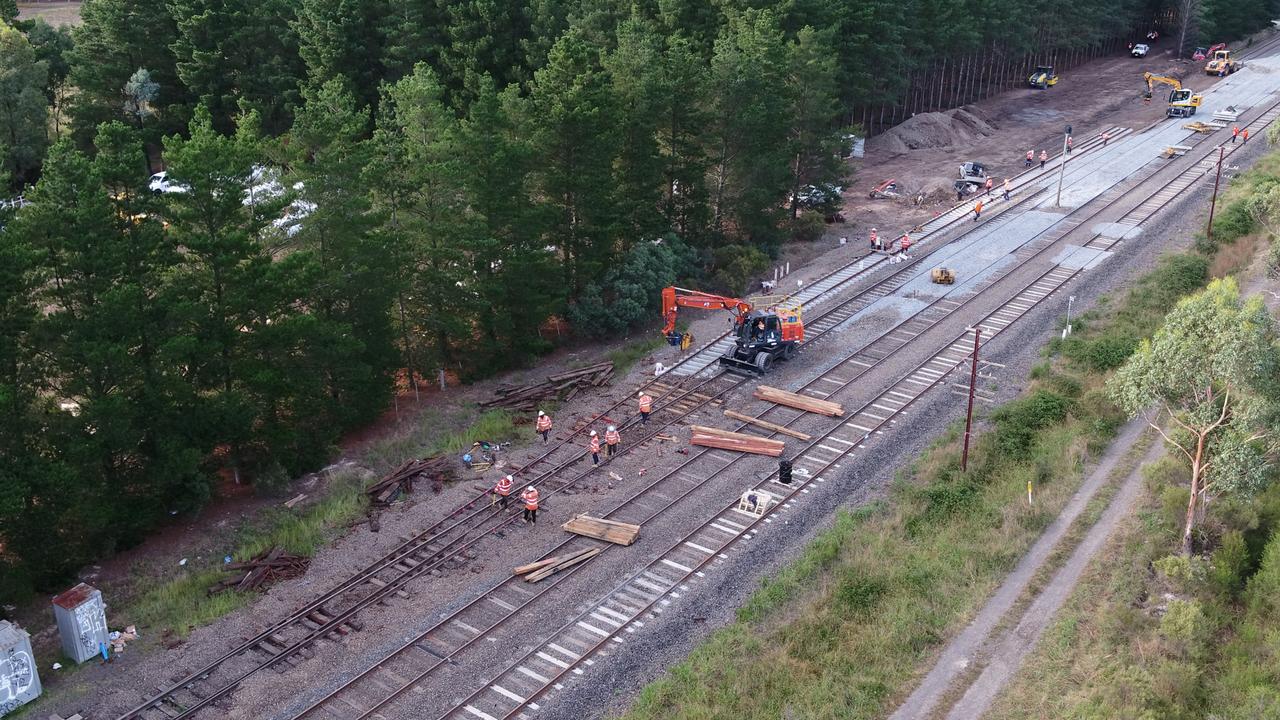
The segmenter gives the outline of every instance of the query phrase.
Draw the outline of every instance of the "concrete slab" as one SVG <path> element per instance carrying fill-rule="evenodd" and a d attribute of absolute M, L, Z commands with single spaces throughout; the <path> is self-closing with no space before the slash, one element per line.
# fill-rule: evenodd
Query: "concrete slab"
<path fill-rule="evenodd" d="M 1112 254 L 1110 251 L 1088 248 L 1080 246 L 1067 246 L 1051 260 L 1061 267 L 1072 269 L 1090 269 Z"/>
<path fill-rule="evenodd" d="M 1139 236 L 1142 232 L 1141 227 L 1118 223 L 1100 223 L 1095 225 L 1091 228 L 1091 232 L 1097 235 L 1111 239 L 1131 239 Z"/>

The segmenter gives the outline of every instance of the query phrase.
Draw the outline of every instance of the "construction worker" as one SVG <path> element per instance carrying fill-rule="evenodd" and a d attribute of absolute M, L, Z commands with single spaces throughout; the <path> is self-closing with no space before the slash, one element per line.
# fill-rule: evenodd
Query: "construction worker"
<path fill-rule="evenodd" d="M 1025 168 L 1029 168 L 1033 166 L 1034 160 L 1034 150 L 1028 150 L 1026 154 L 1024 165 Z"/>
<path fill-rule="evenodd" d="M 985 182 L 985 189 L 987 197 L 990 197 L 993 187 L 993 177 L 988 177 Z"/>
<path fill-rule="evenodd" d="M 905 256 L 911 246 L 912 242 L 908 233 L 905 231 L 900 240 L 900 254 Z"/>
<path fill-rule="evenodd" d="M 1002 196 L 1003 200 L 1008 201 L 1010 198 L 1010 193 L 1011 187 L 1009 178 L 1005 178 L 1003 182 L 1002 192 Z"/>
<path fill-rule="evenodd" d="M 1242 130 L 1241 136 L 1242 138 L 1242 144 L 1246 144 L 1249 136 L 1249 130 L 1247 127 Z"/>
<path fill-rule="evenodd" d="M 1233 126 L 1232 135 L 1232 143 L 1235 144 L 1240 133 L 1240 129 L 1238 125 Z"/>
<path fill-rule="evenodd" d="M 600 440 L 596 430 L 590 430 L 590 450 L 593 462 L 593 466 L 598 466 L 599 462 L 600 446 Z"/>
<path fill-rule="evenodd" d="M 1066 153 L 1071 154 L 1073 147 L 1073 136 L 1068 135 L 1066 139 Z"/>
<path fill-rule="evenodd" d="M 620 443 L 620 435 L 614 425 L 609 425 L 605 437 L 607 452 L 607 457 L 611 457 L 616 453 L 618 444 Z"/>
<path fill-rule="evenodd" d="M 513 476 L 508 474 L 501 477 L 497 482 L 494 491 L 503 509 L 507 508 L 509 500 L 509 496 L 513 487 Z"/>
<path fill-rule="evenodd" d="M 877 229 L 873 227 L 869 234 L 870 247 L 874 250 L 878 250 L 882 249 L 880 245 Z"/>
<path fill-rule="evenodd" d="M 1042 149 L 1039 158 L 1040 169 L 1044 169 L 1047 162 L 1048 158 L 1047 150 Z"/>
<path fill-rule="evenodd" d="M 646 425 L 652 409 L 652 397 L 643 391 L 640 391 L 638 395 L 638 406 L 641 417 L 642 425 Z"/>
<path fill-rule="evenodd" d="M 521 497 L 524 503 L 523 520 L 526 523 L 531 523 L 536 524 L 536 518 L 539 507 L 539 491 L 530 484 L 522 493 Z"/>
<path fill-rule="evenodd" d="M 977 222 L 983 209 L 983 200 L 978 200 L 974 208 L 974 221 Z"/>
<path fill-rule="evenodd" d="M 548 437 L 549 433 L 552 428 L 552 419 L 541 410 L 538 413 L 536 425 L 536 431 L 542 436 L 544 443 L 548 442 Z"/>
<path fill-rule="evenodd" d="M 1104 131 L 1102 134 L 1102 138 L 1104 147 L 1108 144 L 1110 137 L 1109 132 Z"/>

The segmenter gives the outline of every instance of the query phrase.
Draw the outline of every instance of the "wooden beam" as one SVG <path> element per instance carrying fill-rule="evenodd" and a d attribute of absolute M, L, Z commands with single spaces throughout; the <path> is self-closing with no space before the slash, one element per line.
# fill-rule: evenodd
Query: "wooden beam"
<path fill-rule="evenodd" d="M 841 404 L 793 393 L 768 386 L 761 385 L 756 388 L 754 394 L 756 398 L 810 412 L 835 417 L 842 416 L 844 412 Z"/>
<path fill-rule="evenodd" d="M 724 416 L 754 425 L 779 433 L 784 434 L 805 441 L 811 440 L 811 436 L 807 434 L 773 423 L 766 421 L 741 413 L 730 410 L 724 410 Z"/>

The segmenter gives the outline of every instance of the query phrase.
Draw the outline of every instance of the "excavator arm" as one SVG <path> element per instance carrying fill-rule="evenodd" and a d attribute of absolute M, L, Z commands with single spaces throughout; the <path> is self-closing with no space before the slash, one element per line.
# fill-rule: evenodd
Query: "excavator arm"
<path fill-rule="evenodd" d="M 1148 72 L 1143 75 L 1147 86 L 1147 96 L 1150 97 L 1154 92 L 1155 85 L 1160 84 L 1166 84 L 1171 86 L 1175 90 L 1182 90 L 1181 82 L 1175 78 L 1160 76 Z"/>
<path fill-rule="evenodd" d="M 739 323 L 754 307 L 744 300 L 674 287 L 668 287 L 662 290 L 662 298 L 664 323 L 663 334 L 669 336 L 675 331 L 677 310 L 680 307 L 693 307 L 705 309 L 724 309 L 735 313 L 735 322 Z"/>

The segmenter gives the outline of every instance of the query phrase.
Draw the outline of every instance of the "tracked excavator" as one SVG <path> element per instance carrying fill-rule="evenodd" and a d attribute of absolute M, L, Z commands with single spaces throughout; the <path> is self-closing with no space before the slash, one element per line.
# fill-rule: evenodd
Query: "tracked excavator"
<path fill-rule="evenodd" d="M 1175 78 L 1160 76 L 1148 72 L 1143 75 L 1147 86 L 1143 97 L 1149 101 L 1153 96 L 1155 86 L 1161 84 L 1171 86 L 1166 115 L 1173 118 L 1186 118 L 1194 115 L 1202 103 L 1202 96 L 1189 89 L 1184 89 L 1180 81 Z"/>
<path fill-rule="evenodd" d="M 676 318 L 678 307 L 692 307 L 706 309 L 723 309 L 733 313 L 734 346 L 719 358 L 719 364 L 732 372 L 759 376 L 769 371 L 777 361 L 791 359 L 805 336 L 800 304 L 782 300 L 765 310 L 759 310 L 745 300 L 674 287 L 667 287 L 662 292 L 664 325 L 663 334 L 672 345 L 684 345 L 685 336 L 676 330 Z"/>

